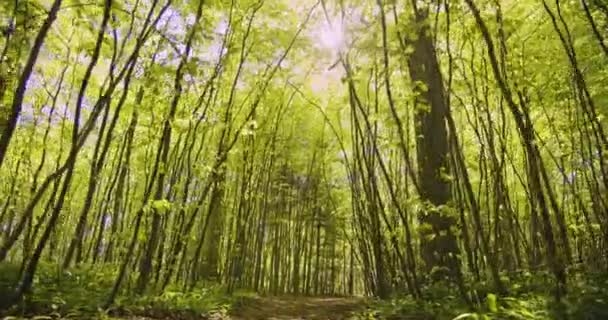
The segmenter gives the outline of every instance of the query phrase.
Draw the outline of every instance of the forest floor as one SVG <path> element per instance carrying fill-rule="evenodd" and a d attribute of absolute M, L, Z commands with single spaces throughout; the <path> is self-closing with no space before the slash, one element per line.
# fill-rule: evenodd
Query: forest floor
<path fill-rule="evenodd" d="M 510 275 L 509 295 L 497 296 L 484 284 L 470 283 L 473 308 L 464 302 L 452 286 L 442 282 L 427 284 L 423 299 L 415 300 L 409 296 L 396 294 L 389 299 L 384 300 L 360 297 L 318 297 L 287 295 L 269 296 L 246 290 L 234 290 L 230 295 L 222 284 L 204 283 L 190 291 L 182 292 L 179 287 L 169 287 L 162 294 L 151 291 L 144 295 L 129 294 L 127 288 L 117 297 L 113 306 L 105 311 L 99 308 L 106 302 L 114 281 L 115 274 L 110 268 L 96 268 L 85 265 L 65 271 L 59 270 L 52 264 L 41 264 L 34 291 L 21 303 L 8 310 L 0 310 L 0 319 L 41 319 L 164 320 L 272 320 L 369 320 L 373 319 L 416 320 L 465 318 L 546 320 L 551 319 L 608 319 L 608 274 L 575 273 L 569 280 L 569 294 L 558 303 L 552 295 L 551 275 L 544 273 L 528 273 Z M 0 302 L 14 292 L 14 284 L 19 282 L 20 265 L 0 262 Z"/>
<path fill-rule="evenodd" d="M 274 319 L 278 320 L 313 319 L 324 320 L 329 319 L 333 320 L 350 319 L 355 312 L 362 311 L 367 304 L 363 298 L 318 297 L 259 297 L 246 302 L 232 311 L 230 315 L 232 320 L 241 320 Z"/>

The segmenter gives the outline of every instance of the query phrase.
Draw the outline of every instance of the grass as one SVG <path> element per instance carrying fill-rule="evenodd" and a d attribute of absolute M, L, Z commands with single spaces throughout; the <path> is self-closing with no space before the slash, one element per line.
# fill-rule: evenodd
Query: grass
<path fill-rule="evenodd" d="M 555 300 L 550 289 L 553 285 L 551 278 L 548 274 L 542 273 L 533 274 L 526 272 L 503 279 L 509 286 L 509 296 L 499 297 L 491 292 L 487 283 L 483 282 L 470 284 L 470 297 L 474 302 L 473 308 L 467 306 L 448 283 L 438 283 L 425 287 L 423 299 L 414 300 L 409 296 L 396 296 L 392 299 L 384 301 L 377 301 L 371 304 L 367 311 L 360 313 L 357 319 L 439 319 L 470 320 L 474 319 L 487 320 L 493 319 L 526 320 L 566 319 L 587 320 L 597 320 L 608 319 L 608 275 L 604 274 L 585 275 L 581 273 L 569 279 L 569 292 L 563 300 L 559 302 Z"/>
<path fill-rule="evenodd" d="M 110 266 L 101 268 L 99 267 L 83 266 L 62 272 L 58 270 L 56 266 L 42 264 L 34 280 L 34 290 L 18 305 L 7 311 L 0 312 L 0 316 L 25 317 L 43 319 L 79 319 L 94 318 L 98 319 L 118 317 L 147 317 L 161 319 L 200 319 L 211 314 L 225 314 L 246 293 L 240 292 L 227 296 L 223 287 L 216 285 L 196 288 L 189 292 L 182 292 L 175 288 L 169 288 L 159 295 L 151 294 L 137 296 L 125 294 L 130 290 L 125 290 L 117 297 L 113 306 L 107 310 L 99 309 L 106 301 L 113 285 L 116 274 L 116 270 Z M 12 293 L 19 274 L 19 267 L 12 264 L 2 263 L 0 267 L 0 299 L 5 299 Z M 130 282 L 126 281 L 124 286 L 128 289 Z"/>
<path fill-rule="evenodd" d="M 158 319 L 196 319 L 207 318 L 212 314 L 221 319 L 232 310 L 245 306 L 252 301 L 272 301 L 272 299 L 260 300 L 257 295 L 248 291 L 238 291 L 228 296 L 224 287 L 218 285 L 207 284 L 185 293 L 179 287 L 170 287 L 161 294 L 132 295 L 128 294 L 134 275 L 125 281 L 124 289 L 109 310 L 102 310 L 98 307 L 104 304 L 112 287 L 117 272 L 112 266 L 96 267 L 85 265 L 62 272 L 56 265 L 41 264 L 34 281 L 34 291 L 20 304 L 0 315 L 14 318 L 25 317 L 33 319 L 118 319 L 142 317 Z M 560 303 L 556 302 L 551 293 L 552 277 L 545 273 L 522 272 L 504 277 L 504 281 L 509 287 L 509 295 L 501 298 L 492 293 L 490 284 L 483 282 L 468 282 L 470 298 L 475 303 L 473 308 L 467 306 L 452 287 L 446 283 L 429 284 L 423 289 L 424 297 L 419 300 L 413 300 L 409 296 L 396 294 L 391 300 L 378 300 L 370 302 L 365 310 L 357 313 L 355 319 L 408 319 L 415 320 L 438 319 L 513 319 L 517 320 L 566 319 L 591 320 L 608 319 L 608 275 L 576 273 L 568 280 L 569 293 Z M 6 299 L 12 292 L 19 275 L 19 266 L 4 263 L 0 265 L 0 299 Z M 276 305 L 268 304 L 254 306 L 264 309 L 266 313 L 272 313 Z M 297 305 L 298 299 L 294 298 L 293 304 Z"/>

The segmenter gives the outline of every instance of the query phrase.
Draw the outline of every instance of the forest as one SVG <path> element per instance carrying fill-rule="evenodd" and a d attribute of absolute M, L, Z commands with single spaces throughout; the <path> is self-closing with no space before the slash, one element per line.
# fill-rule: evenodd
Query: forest
<path fill-rule="evenodd" d="M 608 65 L 608 2 L 603 0 L 0 0 L 0 318 L 16 319 L 608 319 Z"/>

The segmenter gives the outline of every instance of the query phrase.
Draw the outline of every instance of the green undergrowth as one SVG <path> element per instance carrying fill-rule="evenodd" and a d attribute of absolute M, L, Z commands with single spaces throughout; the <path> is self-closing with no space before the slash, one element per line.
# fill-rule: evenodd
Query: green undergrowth
<path fill-rule="evenodd" d="M 168 287 L 162 294 L 130 295 L 135 276 L 125 280 L 123 289 L 109 310 L 99 309 L 106 301 L 114 283 L 116 272 L 115 268 L 82 266 L 61 272 L 55 265 L 42 264 L 34 281 L 34 289 L 22 303 L 7 311 L 0 312 L 0 317 L 41 319 L 133 319 L 140 317 L 159 319 L 189 319 L 222 318 L 235 308 L 257 301 L 258 295 L 247 291 L 238 291 L 228 296 L 224 287 L 212 284 L 205 284 L 186 293 L 178 287 Z M 524 272 L 502 278 L 508 286 L 509 295 L 499 296 L 492 291 L 491 283 L 468 281 L 468 298 L 472 301 L 473 307 L 464 302 L 455 288 L 448 283 L 437 283 L 423 287 L 423 299 L 415 300 L 409 296 L 396 294 L 392 299 L 371 301 L 365 311 L 357 313 L 356 319 L 364 320 L 387 319 L 391 320 L 406 319 L 416 320 L 437 319 L 478 319 L 482 320 L 499 319 L 530 320 L 553 319 L 597 320 L 608 319 L 608 275 L 576 273 L 568 281 L 568 293 L 559 303 L 555 300 L 552 290 L 554 285 L 549 274 Z M 4 263 L 0 265 L 0 299 L 6 299 L 12 293 L 19 274 L 19 266 Z"/>
<path fill-rule="evenodd" d="M 533 274 L 527 272 L 503 279 L 509 287 L 509 295 L 501 297 L 492 292 L 488 283 L 482 282 L 470 284 L 469 299 L 472 300 L 473 307 L 469 306 L 458 294 L 456 290 L 446 283 L 438 283 L 425 288 L 423 298 L 417 301 L 408 296 L 397 296 L 389 300 L 375 301 L 366 311 L 359 314 L 357 319 L 413 319 L 438 319 L 471 320 L 475 319 L 484 320 L 498 319 L 521 320 L 569 319 L 578 320 L 597 320 L 608 319 L 608 275 L 578 275 L 569 279 L 569 292 L 560 302 L 556 301 L 552 291 L 553 285 L 550 275 L 543 273 Z"/>
<path fill-rule="evenodd" d="M 117 271 L 113 267 L 93 268 L 87 265 L 61 272 L 56 266 L 41 265 L 34 280 L 34 289 L 20 304 L 9 310 L 0 311 L 0 316 L 20 318 L 45 319 L 107 319 L 144 317 L 158 319 L 197 319 L 206 318 L 212 315 L 219 316 L 225 314 L 240 301 L 251 297 L 252 293 L 246 292 L 236 292 L 227 296 L 225 288 L 218 285 L 208 284 L 186 292 L 177 287 L 169 287 L 161 294 L 129 295 L 134 276 L 124 282 L 123 289 L 110 309 L 103 310 L 99 307 L 104 305 L 113 286 Z M 19 274 L 19 266 L 4 263 L 0 265 L 0 299 L 7 299 L 12 292 Z"/>

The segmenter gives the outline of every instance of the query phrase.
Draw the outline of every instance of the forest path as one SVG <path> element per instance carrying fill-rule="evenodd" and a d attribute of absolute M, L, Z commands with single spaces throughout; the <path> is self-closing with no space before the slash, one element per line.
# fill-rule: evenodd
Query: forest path
<path fill-rule="evenodd" d="M 302 319 L 311 320 L 336 320 L 349 319 L 353 312 L 363 310 L 367 304 L 363 298 L 319 297 L 262 297 L 248 301 L 231 313 L 231 319 L 236 320 L 260 320 L 264 319 L 287 320 L 298 320 Z"/>

